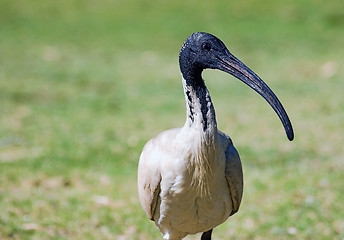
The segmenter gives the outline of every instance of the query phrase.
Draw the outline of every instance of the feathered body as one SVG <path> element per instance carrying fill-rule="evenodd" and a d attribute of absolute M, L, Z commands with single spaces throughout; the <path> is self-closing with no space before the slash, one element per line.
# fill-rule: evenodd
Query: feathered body
<path fill-rule="evenodd" d="M 149 141 L 144 147 L 140 157 L 138 169 L 138 188 L 141 204 L 148 217 L 153 220 L 166 240 L 180 240 L 188 234 L 203 232 L 202 240 L 210 240 L 212 229 L 227 220 L 227 218 L 238 211 L 241 202 L 243 189 L 243 176 L 240 158 L 229 137 L 217 129 L 215 110 L 208 90 L 201 75 L 204 68 L 216 68 L 229 73 L 243 81 L 267 99 L 279 115 L 286 128 L 291 129 L 289 119 L 285 119 L 286 115 L 277 98 L 261 79 L 231 54 L 220 40 L 212 35 L 205 33 L 194 33 L 186 41 L 181 49 L 179 59 L 182 75 L 187 114 L 185 125 L 181 128 L 177 128 L 165 131 Z"/>
<path fill-rule="evenodd" d="M 187 119 L 184 127 L 169 130 L 161 133 L 146 144 L 142 152 L 139 163 L 138 182 L 140 199 L 145 212 L 155 223 L 167 240 L 180 239 L 189 234 L 207 231 L 222 223 L 232 214 L 237 211 L 241 200 L 243 182 L 241 164 L 238 154 L 228 136 L 217 130 L 214 108 L 208 90 L 205 88 L 203 97 L 207 107 L 206 116 L 207 127 L 203 127 L 205 122 L 201 110 L 201 102 L 193 88 L 187 85 L 183 78 L 184 91 L 187 105 Z"/>

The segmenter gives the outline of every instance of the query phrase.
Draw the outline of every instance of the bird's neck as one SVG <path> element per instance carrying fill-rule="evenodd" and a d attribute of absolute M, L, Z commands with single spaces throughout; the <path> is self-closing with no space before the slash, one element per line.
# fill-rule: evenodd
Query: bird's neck
<path fill-rule="evenodd" d="M 188 79 L 183 77 L 183 83 L 187 112 L 187 118 L 184 126 L 187 130 L 188 134 L 185 139 L 190 142 L 190 146 L 187 147 L 189 163 L 188 168 L 190 172 L 194 172 L 192 177 L 191 186 L 195 188 L 200 196 L 207 196 L 210 192 L 209 184 L 212 178 L 212 168 L 214 159 L 216 140 L 217 142 L 217 127 L 214 108 L 210 96 L 208 89 L 207 89 L 201 76 L 197 79 Z"/>
<path fill-rule="evenodd" d="M 201 131 L 207 135 L 211 135 L 217 132 L 217 126 L 214 107 L 208 90 L 202 78 L 200 73 L 193 76 L 183 76 L 183 84 L 186 103 L 187 113 L 187 117 L 186 121 L 185 126 Z"/>

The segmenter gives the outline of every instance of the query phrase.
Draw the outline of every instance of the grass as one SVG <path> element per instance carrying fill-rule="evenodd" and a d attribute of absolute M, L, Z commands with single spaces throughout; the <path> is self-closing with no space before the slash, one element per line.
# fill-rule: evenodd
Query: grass
<path fill-rule="evenodd" d="M 0 125 L 0 239 L 161 239 L 160 233 L 141 210 L 136 189 L 136 173 L 139 154 L 146 141 L 163 130 L 184 125 L 185 107 L 178 64 L 178 51 L 188 35 L 195 31 L 208 31 L 220 37 L 235 55 L 257 72 L 277 94 L 289 113 L 297 135 L 293 142 L 288 142 L 278 119 L 267 103 L 251 90 L 231 77 L 215 71 L 206 71 L 204 75 L 217 111 L 219 128 L 231 136 L 241 156 L 244 168 L 245 186 L 243 202 L 239 212 L 224 224 L 215 229 L 214 239 L 344 239 L 344 153 L 342 145 L 344 139 L 343 60 L 344 19 L 343 4 L 340 0 L 328 2 L 304 0 L 300 1 L 244 1 L 230 2 L 220 0 L 205 4 L 190 0 L 165 2 L 113 1 L 15 1 L 4 0 L 0 9 L 0 79 Z M 186 239 L 200 239 L 198 234 Z"/>

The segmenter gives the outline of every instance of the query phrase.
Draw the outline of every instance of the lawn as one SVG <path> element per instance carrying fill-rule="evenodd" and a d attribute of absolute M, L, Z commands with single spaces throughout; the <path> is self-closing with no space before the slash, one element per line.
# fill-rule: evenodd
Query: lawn
<path fill-rule="evenodd" d="M 295 141 L 288 142 L 278 117 L 264 100 L 241 82 L 221 72 L 209 70 L 203 73 L 216 109 L 219 128 L 231 136 L 242 158 L 245 185 L 243 201 L 239 212 L 214 231 L 214 239 L 344 239 L 344 67 L 344 3 L 340 0 L 325 2 L 319 0 L 265 1 L 228 1 L 220 0 L 204 2 L 188 0 L 180 1 L 109 1 L 76 0 L 46 1 L 2 0 L 0 12 L 0 239 L 103 239 L 130 240 L 161 239 L 160 233 L 145 215 L 139 203 L 136 185 L 136 174 L 139 155 L 145 143 L 161 131 L 183 125 L 185 120 L 185 105 L 178 63 L 178 55 L 181 45 L 192 32 L 203 31 L 212 33 L 223 40 L 232 53 L 248 65 L 272 88 L 287 110 L 295 129 Z M 199 239 L 199 234 L 185 239 Z"/>

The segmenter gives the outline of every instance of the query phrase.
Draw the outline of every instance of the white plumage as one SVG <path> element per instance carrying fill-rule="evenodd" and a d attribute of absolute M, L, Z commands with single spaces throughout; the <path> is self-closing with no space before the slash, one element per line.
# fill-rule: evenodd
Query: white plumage
<path fill-rule="evenodd" d="M 291 136 L 288 131 L 292 130 L 289 119 L 277 98 L 270 89 L 266 90 L 267 86 L 262 84 L 262 80 L 238 60 L 231 62 L 229 57 L 233 57 L 221 41 L 212 35 L 205 33 L 194 33 L 185 41 L 180 54 L 180 63 L 183 79 L 184 92 L 186 101 L 187 117 L 185 124 L 182 128 L 177 128 L 165 131 L 149 141 L 145 146 L 140 157 L 138 171 L 138 188 L 141 204 L 148 217 L 153 220 L 166 240 L 180 240 L 188 234 L 203 232 L 202 240 L 210 240 L 212 229 L 227 220 L 227 218 L 238 211 L 241 201 L 243 189 L 243 179 L 241 162 L 238 154 L 231 140 L 228 136 L 217 129 L 215 111 L 208 91 L 201 76 L 202 70 L 206 68 L 216 68 L 230 73 L 252 87 L 247 81 L 251 81 L 257 89 L 253 88 L 267 99 L 279 115 L 286 128 L 287 134 Z"/>

